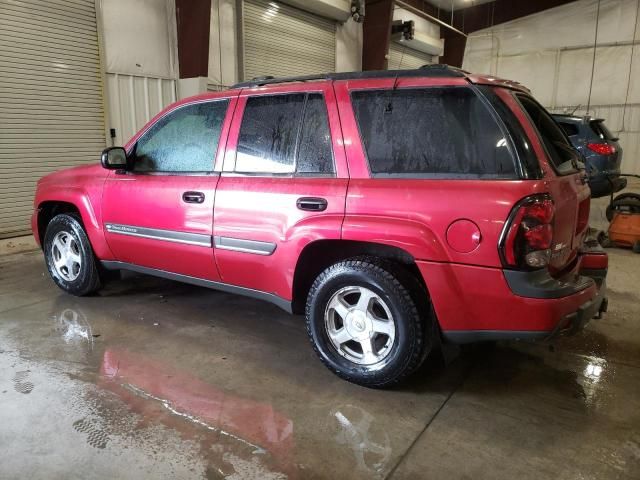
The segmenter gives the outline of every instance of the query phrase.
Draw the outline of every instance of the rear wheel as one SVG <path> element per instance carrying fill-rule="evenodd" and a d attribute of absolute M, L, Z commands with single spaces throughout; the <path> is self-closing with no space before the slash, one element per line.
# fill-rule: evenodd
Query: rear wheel
<path fill-rule="evenodd" d="M 59 214 L 50 221 L 45 232 L 44 247 L 45 258 L 48 270 L 56 285 L 67 292 L 77 296 L 87 295 L 94 292 L 100 288 L 101 284 L 95 257 L 88 238 L 82 226 L 80 217 L 75 214 Z"/>
<path fill-rule="evenodd" d="M 632 251 L 635 253 L 640 253 L 640 240 L 636 240 L 638 241 L 635 241 L 632 247 Z"/>
<path fill-rule="evenodd" d="M 432 321 L 426 312 L 427 300 L 426 293 L 412 276 L 395 265 L 372 259 L 355 259 L 338 263 L 330 267 L 318 276 L 311 289 L 307 300 L 306 317 L 308 334 L 316 352 L 324 364 L 337 375 L 351 382 L 370 387 L 388 387 L 399 382 L 418 368 L 432 347 L 433 339 Z"/>

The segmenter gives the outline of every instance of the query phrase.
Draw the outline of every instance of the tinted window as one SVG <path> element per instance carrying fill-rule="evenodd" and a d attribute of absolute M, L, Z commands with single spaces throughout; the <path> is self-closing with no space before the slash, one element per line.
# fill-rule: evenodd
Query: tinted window
<path fill-rule="evenodd" d="M 326 106 L 322 94 L 309 94 L 306 102 L 301 132 L 296 165 L 296 171 L 299 173 L 319 173 L 324 174 L 334 172 L 331 142 Z"/>
<path fill-rule="evenodd" d="M 534 125 L 554 167 L 558 173 L 571 173 L 575 171 L 579 158 L 575 150 L 568 141 L 562 130 L 547 111 L 530 97 L 522 95 L 516 95 Z"/>
<path fill-rule="evenodd" d="M 567 136 L 573 136 L 578 134 L 579 130 L 577 126 L 577 125 L 570 123 L 562 122 L 558 122 L 558 123 L 564 131 L 565 132 Z"/>
<path fill-rule="evenodd" d="M 213 170 L 215 153 L 217 148 L 221 130 L 228 104 L 228 100 L 194 104 L 181 107 L 162 118 L 148 130 L 137 143 L 133 160 L 133 171 L 140 172 L 209 172 Z"/>
<path fill-rule="evenodd" d="M 611 133 L 602 120 L 592 120 L 590 123 L 591 129 L 603 140 L 613 141 L 617 141 L 617 138 Z"/>
<path fill-rule="evenodd" d="M 464 87 L 364 91 L 354 92 L 351 98 L 372 174 L 376 175 L 474 177 L 483 176 L 513 178 L 515 173 L 514 162 L 505 136 L 483 102 L 471 89 Z"/>
<path fill-rule="evenodd" d="M 248 98 L 243 117 L 239 137 L 235 170 L 239 172 L 280 173 L 289 173 L 294 171 L 296 142 L 306 94 L 292 94 L 290 95 L 260 96 Z"/>

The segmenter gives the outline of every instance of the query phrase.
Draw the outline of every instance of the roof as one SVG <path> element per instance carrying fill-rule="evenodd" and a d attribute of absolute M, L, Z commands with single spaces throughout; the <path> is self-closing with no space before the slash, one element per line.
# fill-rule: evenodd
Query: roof
<path fill-rule="evenodd" d="M 571 114 L 556 114 L 552 114 L 554 118 L 560 118 L 564 121 L 567 121 L 577 123 L 601 122 L 603 122 L 606 120 L 602 118 L 594 118 L 589 115 L 582 116 L 578 116 Z"/>
<path fill-rule="evenodd" d="M 385 70 L 329 73 L 314 75 L 283 77 L 276 78 L 271 76 L 257 77 L 249 81 L 242 82 L 234 85 L 230 88 L 249 88 L 282 83 L 324 80 L 345 80 L 374 78 L 407 77 L 415 77 L 444 78 L 448 77 L 457 78 L 468 76 L 468 72 L 445 64 L 435 64 L 433 65 L 425 65 L 417 69 L 407 70 Z"/>
<path fill-rule="evenodd" d="M 329 73 L 314 75 L 275 78 L 270 76 L 260 77 L 234 85 L 230 88 L 251 88 L 283 83 L 325 80 L 350 80 L 361 79 L 418 77 L 433 78 L 465 78 L 470 82 L 476 84 L 499 86 L 530 93 L 529 89 L 517 82 L 488 75 L 476 75 L 461 69 L 444 64 L 423 65 L 419 69 L 405 70 L 385 70 Z"/>

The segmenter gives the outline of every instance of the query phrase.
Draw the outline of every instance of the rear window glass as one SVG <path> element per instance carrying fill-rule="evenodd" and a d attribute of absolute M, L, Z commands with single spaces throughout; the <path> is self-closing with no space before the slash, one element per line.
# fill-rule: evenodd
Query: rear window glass
<path fill-rule="evenodd" d="M 577 152 L 569 142 L 561 128 L 546 110 L 530 97 L 525 95 L 516 95 L 520 103 L 535 127 L 548 155 L 551 162 L 556 171 L 561 174 L 568 174 L 576 171 L 579 158 Z"/>
<path fill-rule="evenodd" d="M 577 125 L 565 122 L 558 122 L 558 123 L 564 131 L 565 132 L 567 136 L 573 136 L 578 134 L 579 132 Z"/>
<path fill-rule="evenodd" d="M 590 125 L 593 131 L 603 140 L 607 140 L 612 141 L 616 140 L 615 136 L 611 133 L 602 120 L 595 120 L 590 122 Z"/>
<path fill-rule="evenodd" d="M 371 172 L 374 176 L 427 177 L 470 177 L 513 178 L 515 174 L 514 160 L 504 134 L 485 104 L 470 88 L 464 87 L 433 88 L 357 91 L 352 93 L 352 102 Z"/>

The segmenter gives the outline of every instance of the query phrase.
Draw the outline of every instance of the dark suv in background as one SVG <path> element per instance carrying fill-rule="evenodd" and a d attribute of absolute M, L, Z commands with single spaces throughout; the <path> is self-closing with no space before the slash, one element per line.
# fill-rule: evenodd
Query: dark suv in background
<path fill-rule="evenodd" d="M 622 150 L 617 138 L 613 136 L 604 123 L 604 119 L 595 119 L 589 116 L 582 117 L 560 114 L 552 115 L 568 136 L 575 148 L 582 153 L 586 160 L 586 168 L 588 175 L 588 179 L 593 198 L 605 196 L 619 191 L 626 187 L 627 180 L 620 176 L 620 167 L 622 159 Z"/>

